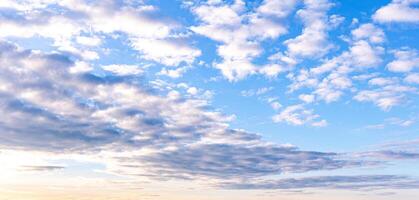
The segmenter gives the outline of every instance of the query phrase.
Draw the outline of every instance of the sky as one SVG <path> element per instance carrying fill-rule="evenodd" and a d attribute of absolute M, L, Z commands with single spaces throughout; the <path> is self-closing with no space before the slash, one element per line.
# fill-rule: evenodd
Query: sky
<path fill-rule="evenodd" d="M 377 0 L 371 1 L 349 0 L 207 0 L 0 0 L 0 200 L 103 200 L 222 200 L 226 199 L 257 200 L 362 200 L 416 200 L 419 195 L 419 32 L 419 0 Z"/>

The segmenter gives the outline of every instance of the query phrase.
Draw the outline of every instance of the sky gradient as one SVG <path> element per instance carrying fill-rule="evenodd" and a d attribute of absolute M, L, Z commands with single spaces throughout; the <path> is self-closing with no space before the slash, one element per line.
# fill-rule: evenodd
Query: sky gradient
<path fill-rule="evenodd" d="M 252 200 L 322 200 L 326 199 L 347 200 L 397 200 L 417 200 L 419 195 L 419 30 L 419 0 L 378 0 L 370 1 L 348 0 L 229 0 L 179 0 L 167 1 L 159 0 L 0 0 L 0 200 L 103 200 L 220 200 L 229 199 Z"/>

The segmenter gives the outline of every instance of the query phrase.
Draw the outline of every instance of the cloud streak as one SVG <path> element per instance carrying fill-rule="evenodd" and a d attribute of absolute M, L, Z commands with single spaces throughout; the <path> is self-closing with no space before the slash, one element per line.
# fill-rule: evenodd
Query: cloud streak
<path fill-rule="evenodd" d="M 277 189 L 314 189 L 318 188 L 327 189 L 356 190 L 366 190 L 370 191 L 390 188 L 399 189 L 414 189 L 418 187 L 419 183 L 417 180 L 413 180 L 403 176 L 385 175 L 362 175 L 358 176 L 325 176 L 313 177 L 294 179 L 283 179 L 275 181 L 263 181 L 256 183 L 227 183 L 226 185 L 222 185 L 219 187 L 226 187 L 230 189 Z"/>

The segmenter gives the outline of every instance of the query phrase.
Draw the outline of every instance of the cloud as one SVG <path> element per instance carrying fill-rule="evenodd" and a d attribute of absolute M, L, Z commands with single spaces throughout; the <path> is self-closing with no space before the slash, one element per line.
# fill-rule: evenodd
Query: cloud
<path fill-rule="evenodd" d="M 203 53 L 190 42 L 192 34 L 198 34 L 215 41 L 216 54 L 221 58 L 212 63 L 228 81 L 238 81 L 255 73 L 273 79 L 283 72 L 289 72 L 287 78 L 291 81 L 290 92 L 305 88 L 298 96 L 300 103 L 283 107 L 276 97 L 266 100 L 278 114 L 272 117 L 273 122 L 318 127 L 328 126 L 328 122 L 317 114 L 308 105 L 320 101 L 330 103 L 352 94 L 355 101 L 371 102 L 385 111 L 406 101 L 408 94 L 417 94 L 414 84 L 419 80 L 416 73 L 417 51 L 405 47 L 393 52 L 395 59 L 386 66 L 390 72 L 413 72 L 395 77 L 375 73 L 365 74 L 382 63 L 386 38 L 384 31 L 372 23 L 362 24 L 350 31 L 346 40 L 348 48 L 325 57 L 334 45 L 329 42 L 329 31 L 339 25 L 345 19 L 337 15 L 327 16 L 332 4 L 328 1 L 305 0 L 296 15 L 303 21 L 303 32 L 294 38 L 286 38 L 284 51 L 273 53 L 266 50 L 265 42 L 273 43 L 288 31 L 284 21 L 298 6 L 298 1 L 265 0 L 250 6 L 239 0 L 229 4 L 221 1 L 193 2 L 189 8 L 196 19 L 189 28 L 169 19 L 162 19 L 157 8 L 140 2 L 134 3 L 111 1 L 96 2 L 80 0 L 53 1 L 2 1 L 0 12 L 0 37 L 7 40 L 13 38 L 39 38 L 53 44 L 50 52 L 24 49 L 8 42 L 0 41 L 0 113 L 8 114 L 0 117 L 0 148 L 47 152 L 53 155 L 83 154 L 103 158 L 104 172 L 130 177 L 146 177 L 153 180 L 186 179 L 220 183 L 225 188 L 280 188 L 341 188 L 345 189 L 374 188 L 408 188 L 418 185 L 412 180 L 394 176 L 336 176 L 258 181 L 263 177 L 283 174 L 343 169 L 378 164 L 368 158 L 383 160 L 418 159 L 417 151 L 399 151 L 393 150 L 366 152 L 358 159 L 344 159 L 339 153 L 301 150 L 293 146 L 265 142 L 260 135 L 231 128 L 235 115 L 226 115 L 211 107 L 210 100 L 213 92 L 182 83 L 172 84 L 159 80 L 149 80 L 144 76 L 147 66 L 122 64 L 102 65 L 96 60 L 108 51 L 101 48 L 115 40 L 137 52 L 139 58 L 163 64 L 156 74 L 180 79 Z M 33 163 L 22 165 L 22 170 L 43 171 L 63 169 L 63 166 Z M 262 87 L 258 89 L 241 91 L 243 96 L 265 95 L 274 88 Z M 316 59 L 318 66 L 299 66 L 298 70 L 292 71 L 303 58 Z M 388 123 L 400 126 L 410 126 L 414 120 L 393 120 Z M 365 88 L 359 88 L 355 81 L 365 81 Z M 392 4 L 405 4 L 395 0 Z M 246 184 L 237 181 L 249 180 Z"/>
<path fill-rule="evenodd" d="M 415 160 L 419 159 L 419 153 L 403 151 L 383 150 L 379 151 L 376 151 L 364 152 L 356 154 L 354 155 L 358 158 L 362 157 L 363 158 L 377 159 L 384 160 Z"/>
<path fill-rule="evenodd" d="M 383 123 L 375 124 L 366 126 L 365 128 L 370 129 L 382 129 L 386 128 L 389 125 L 397 126 L 402 127 L 408 127 L 415 123 L 417 121 L 413 119 L 409 119 L 391 118 L 386 118 Z"/>
<path fill-rule="evenodd" d="M 139 66 L 133 65 L 117 65 L 113 64 L 115 65 L 110 65 L 102 66 L 102 70 L 103 68 L 106 72 L 107 71 L 114 73 L 114 74 L 123 76 L 130 75 L 138 75 L 143 73 L 143 68 L 142 70 Z"/>
<path fill-rule="evenodd" d="M 364 161 L 340 160 L 338 154 L 302 150 L 292 147 L 266 143 L 256 134 L 229 128 L 229 122 L 235 118 L 210 109 L 207 101 L 203 99 L 188 98 L 170 86 L 162 86 L 159 92 L 145 86 L 128 76 L 99 76 L 90 71 L 80 71 L 71 72 L 76 63 L 64 54 L 50 54 L 22 49 L 13 44 L 2 42 L 0 46 L 0 62 L 2 66 L 0 80 L 0 112 L 9 114 L 2 117 L 0 125 L 0 147 L 8 149 L 37 150 L 51 153 L 95 155 L 99 154 L 106 158 L 106 171 L 128 176 L 144 176 L 152 179 L 207 178 L 218 179 L 245 177 L 251 178 L 288 172 L 298 173 L 316 170 L 345 168 L 365 165 Z M 294 110 L 284 112 L 294 116 L 296 123 L 315 123 L 316 115 L 297 106 Z M 196 93 L 190 87 L 186 86 L 190 94 Z M 319 120 L 318 125 L 324 123 Z"/>
<path fill-rule="evenodd" d="M 295 5 L 297 2 L 294 0 L 284 0 L 286 1 L 280 0 L 266 0 L 264 1 L 263 1 L 262 5 L 257 8 L 258 13 L 260 13 L 264 15 L 270 15 L 278 17 L 285 17 L 293 10 Z"/>
<path fill-rule="evenodd" d="M 268 64 L 270 65 L 266 65 L 261 68 L 259 68 L 258 72 L 266 76 L 267 77 L 271 78 L 275 78 L 277 77 L 279 73 L 286 71 L 288 70 L 284 67 L 280 65 L 276 64 Z"/>
<path fill-rule="evenodd" d="M 397 83 L 397 79 L 392 78 L 388 78 L 378 77 L 376 78 L 370 79 L 368 82 L 368 84 L 373 85 L 380 86 L 389 85 Z"/>
<path fill-rule="evenodd" d="M 299 99 L 307 103 L 310 103 L 314 101 L 315 96 L 313 95 L 305 94 L 301 94 L 300 96 L 299 94 Z"/>
<path fill-rule="evenodd" d="M 419 84 L 419 73 L 410 73 L 412 74 L 408 74 L 404 79 L 405 82 L 413 84 Z"/>
<path fill-rule="evenodd" d="M 278 123 L 281 122 L 285 122 L 289 124 L 295 125 L 299 125 L 310 124 L 313 126 L 326 126 L 327 122 L 324 120 L 316 121 L 320 116 L 316 114 L 313 113 L 313 110 L 305 109 L 303 105 L 302 104 L 299 104 L 295 105 L 289 106 L 285 108 L 278 114 L 272 117 L 273 121 Z"/>
<path fill-rule="evenodd" d="M 167 76 L 173 78 L 178 78 L 182 77 L 185 72 L 187 72 L 190 67 L 186 66 L 182 66 L 184 67 L 180 67 L 173 69 L 163 68 L 159 73 L 158 71 L 157 75 L 162 75 Z"/>
<path fill-rule="evenodd" d="M 416 180 L 408 178 L 409 177 L 390 175 L 360 175 L 358 176 L 325 176 L 309 177 L 294 179 L 267 180 L 250 183 L 239 182 L 237 183 L 228 183 L 224 185 L 220 185 L 221 188 L 238 189 L 299 189 L 306 188 L 304 189 L 313 188 L 313 189 L 320 188 L 324 189 L 365 190 L 377 190 L 390 188 L 401 189 L 414 189 L 419 186 L 419 182 Z"/>
<path fill-rule="evenodd" d="M 96 37 L 90 37 L 82 36 L 78 36 L 76 39 L 77 43 L 88 46 L 99 46 L 101 43 L 102 42 L 100 38 Z"/>
<path fill-rule="evenodd" d="M 404 50 L 399 50 L 393 51 L 393 53 L 395 58 L 396 59 L 387 64 L 387 69 L 392 72 L 409 72 L 414 69 L 419 67 L 419 58 L 418 54 L 416 50 L 411 50 L 408 49 Z"/>
<path fill-rule="evenodd" d="M 391 109 L 393 106 L 401 104 L 406 97 L 407 92 L 408 93 L 415 92 L 416 88 L 397 84 L 393 85 L 388 85 L 384 86 L 371 90 L 362 90 L 357 93 L 353 98 L 358 101 L 363 102 L 372 102 L 383 110 L 387 111 Z"/>
<path fill-rule="evenodd" d="M 21 166 L 20 169 L 24 171 L 50 171 L 61 170 L 65 168 L 66 167 L 60 166 L 44 166 L 32 165 L 34 166 L 30 165 L 32 166 Z"/>
<path fill-rule="evenodd" d="M 388 150 L 389 148 L 390 150 L 398 152 L 403 151 L 418 152 L 419 150 L 418 146 L 419 142 L 419 138 L 417 138 L 413 139 L 404 141 L 394 141 L 383 144 L 378 147 Z"/>
<path fill-rule="evenodd" d="M 309 0 L 305 0 L 304 3 L 305 7 L 297 11 L 297 15 L 301 18 L 304 24 L 304 27 L 301 35 L 300 35 L 295 38 L 287 40 L 283 43 L 287 46 L 288 55 L 289 53 L 293 57 L 321 57 L 329 51 L 331 47 L 327 40 L 328 36 L 326 31 L 329 29 L 328 25 L 327 10 L 333 5 L 326 0 L 316 1 Z"/>
<path fill-rule="evenodd" d="M 360 26 L 356 29 L 351 32 L 353 36 L 356 40 L 364 39 L 368 39 L 371 43 L 380 43 L 384 41 L 385 39 L 385 35 L 382 29 L 381 29 L 370 23 L 368 23 Z"/>
<path fill-rule="evenodd" d="M 255 96 L 259 96 L 269 92 L 273 90 L 275 88 L 271 87 L 261 87 L 263 88 L 259 88 L 255 90 L 251 89 L 252 90 L 245 90 L 241 91 L 241 95 L 245 97 Z"/>
<path fill-rule="evenodd" d="M 252 145 L 234 144 L 221 144 L 198 144 L 185 146 L 166 151 L 153 153 L 149 155 L 141 157 L 118 157 L 122 162 L 127 164 L 128 168 L 125 173 L 129 173 L 135 174 L 132 170 L 136 168 L 144 168 L 148 170 L 148 175 L 156 177 L 175 177 L 187 179 L 207 177 L 212 177 L 221 180 L 230 179 L 253 178 L 271 174 L 290 173 L 300 173 L 308 171 L 324 169 L 336 169 L 340 168 L 360 165 L 360 163 L 351 161 L 335 160 L 333 158 L 336 154 L 305 151 L 300 151 L 294 148 L 271 145 L 266 145 L 256 144 Z M 137 174 L 141 176 L 145 174 Z M 130 173 L 130 166 L 132 168 Z"/>
<path fill-rule="evenodd" d="M 374 47 L 369 44 L 366 41 L 362 40 L 354 43 L 354 45 L 350 48 L 350 52 L 355 66 L 362 67 L 370 67 L 377 66 L 381 61 L 381 57 L 380 59 L 379 55 L 382 51 L 383 50 L 379 47 Z"/>
<path fill-rule="evenodd" d="M 6 38 L 11 37 L 28 38 L 36 36 L 53 39 L 55 45 L 59 50 L 71 52 L 79 56 L 88 59 L 97 59 L 98 55 L 87 49 L 101 45 L 101 41 L 98 36 L 102 34 L 109 36 L 123 35 L 127 37 L 129 42 L 130 47 L 138 51 L 143 59 L 154 61 L 169 66 L 177 66 L 183 63 L 190 63 L 194 62 L 195 58 L 201 55 L 201 51 L 191 46 L 181 38 L 177 36 L 181 33 L 186 32 L 185 28 L 173 21 L 163 19 L 153 16 L 155 10 L 152 6 L 141 3 L 136 5 L 123 3 L 120 4 L 116 1 L 109 1 L 93 2 L 81 0 L 71 0 L 69 1 L 56 1 L 42 2 L 43 7 L 48 7 L 52 9 L 39 9 L 23 4 L 7 4 L 5 5 L 14 11 L 12 16 L 4 15 L 0 20 L 2 28 L 0 32 L 0 37 Z M 14 10 L 19 8 L 24 10 Z"/>
<path fill-rule="evenodd" d="M 163 64 L 169 66 L 177 66 L 184 62 L 190 65 L 195 59 L 195 58 L 201 55 L 201 51 L 197 49 L 193 48 L 181 43 L 168 40 L 147 39 L 141 38 L 134 38 L 136 39 L 131 39 L 132 45 L 134 49 L 138 50 L 143 53 L 143 58 L 148 60 L 152 60 Z"/>
<path fill-rule="evenodd" d="M 377 10 L 373 16 L 372 16 L 375 21 L 382 23 L 400 22 L 403 23 L 415 23 L 419 22 L 419 10 L 416 6 L 419 2 L 419 1 L 415 0 L 393 0 L 393 1 Z"/>
<path fill-rule="evenodd" d="M 104 148 L 108 144 L 116 142 L 135 145 L 157 138 L 171 142 L 175 142 L 177 138 L 173 132 L 171 137 L 157 136 L 168 131 L 167 127 L 174 127 L 173 131 L 180 133 L 183 125 L 185 130 L 193 130 L 188 124 L 188 118 L 183 119 L 186 115 L 172 115 L 173 108 L 164 107 L 174 105 L 168 101 L 175 102 L 179 99 L 171 99 L 164 96 L 159 97 L 147 92 L 128 83 L 130 79 L 125 80 L 116 76 L 99 76 L 79 70 L 74 73 L 75 64 L 67 56 L 58 54 L 47 54 L 26 50 L 22 50 L 12 44 L 1 43 L 1 54 L 2 74 L 0 78 L 2 99 L 1 110 L 9 114 L 0 127 L 2 131 L 2 144 L 11 148 L 21 148 L 42 149 L 52 151 L 69 151 L 82 150 L 86 151 Z M 193 116 L 193 107 L 199 110 L 206 103 L 198 100 L 184 101 Z M 208 113 L 208 119 L 214 117 L 223 120 L 223 117 L 216 113 Z M 173 121 L 165 122 L 163 115 L 173 116 Z M 144 140 L 133 139 L 141 133 Z M 16 125 L 21 121 L 26 121 L 25 125 Z M 199 121 L 199 116 L 189 117 Z M 146 112 L 150 106 L 156 109 Z M 180 126 L 174 125 L 177 123 L 186 123 Z M 177 104 L 177 109 L 182 107 L 181 104 Z"/>
<path fill-rule="evenodd" d="M 225 3 L 205 3 L 194 6 L 191 9 L 201 23 L 191 27 L 191 30 L 198 34 L 203 35 L 213 40 L 220 42 L 221 44 L 217 46 L 217 54 L 222 58 L 222 62 L 218 62 L 213 66 L 220 70 L 224 77 L 231 81 L 236 81 L 259 72 L 270 77 L 276 76 L 280 69 L 274 66 L 266 67 L 262 70 L 258 72 L 258 66 L 252 62 L 255 58 L 262 54 L 261 42 L 267 39 L 274 39 L 286 32 L 286 30 L 279 20 L 289 14 L 294 5 L 294 1 L 287 1 L 267 0 L 262 2 L 262 4 L 251 11 L 245 13 L 244 1 L 238 0 L 231 4 Z M 275 5 L 277 9 L 266 9 L 270 5 Z"/>
<path fill-rule="evenodd" d="M 320 65 L 306 69 L 300 69 L 300 71 L 288 73 L 287 78 L 292 82 L 289 86 L 289 93 L 304 88 L 308 88 L 313 91 L 309 94 L 303 94 L 308 96 L 300 96 L 300 100 L 306 103 L 311 103 L 315 101 L 323 101 L 327 103 L 338 101 L 346 93 L 350 93 L 344 91 L 356 91 L 359 85 L 353 82 L 353 77 L 349 76 L 353 73 L 362 72 L 370 68 L 374 68 L 383 62 L 382 56 L 384 52 L 384 48 L 379 45 L 384 41 L 385 36 L 383 31 L 377 27 L 371 24 L 364 24 L 351 31 L 352 38 L 348 41 L 348 49 L 339 54 L 334 57 L 322 60 Z M 400 99 L 393 98 L 385 100 L 381 105 L 388 104 L 395 105 Z M 378 75 L 377 74 L 366 74 L 362 77 L 355 77 L 355 80 L 365 80 Z M 370 84 L 384 84 L 383 78 L 380 79 L 370 80 Z M 354 99 L 360 100 L 359 96 Z M 311 97 L 309 98 L 302 98 L 304 97 Z"/>

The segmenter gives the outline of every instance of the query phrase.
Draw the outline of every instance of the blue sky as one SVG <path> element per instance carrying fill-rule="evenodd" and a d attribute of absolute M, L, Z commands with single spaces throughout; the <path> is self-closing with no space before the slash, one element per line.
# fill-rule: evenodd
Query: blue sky
<path fill-rule="evenodd" d="M 88 199 L 223 199 L 227 198 L 252 199 L 274 199 L 286 196 L 292 199 L 323 199 L 325 195 L 343 199 L 362 199 L 367 195 L 369 199 L 415 199 L 419 185 L 419 142 L 418 127 L 419 42 L 417 35 L 419 24 L 419 0 L 360 1 L 304 0 L 200 1 L 196 0 L 157 1 L 107 0 L 103 1 L 71 0 L 1 0 L 0 5 L 0 108 L 0 161 L 8 163 L 0 169 L 7 177 L 0 181 L 0 199 L 72 199 L 88 194 Z M 50 185 L 55 185 L 53 192 L 47 192 Z M 92 192 L 97 187 L 110 189 Z"/>

